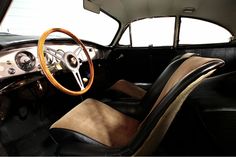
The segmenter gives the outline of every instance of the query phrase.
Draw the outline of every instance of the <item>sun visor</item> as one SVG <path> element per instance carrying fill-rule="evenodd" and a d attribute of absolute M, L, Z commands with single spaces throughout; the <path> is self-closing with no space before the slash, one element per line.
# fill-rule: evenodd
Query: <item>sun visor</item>
<path fill-rule="evenodd" d="M 98 14 L 100 13 L 100 7 L 96 4 L 89 0 L 83 0 L 83 5 L 84 9 L 85 9 Z"/>

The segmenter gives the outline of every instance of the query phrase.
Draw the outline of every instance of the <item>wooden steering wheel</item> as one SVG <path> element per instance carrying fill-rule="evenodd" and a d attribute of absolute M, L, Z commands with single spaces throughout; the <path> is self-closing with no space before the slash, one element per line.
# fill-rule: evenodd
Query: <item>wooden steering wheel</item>
<path fill-rule="evenodd" d="M 75 96 L 83 94 L 89 90 L 93 82 L 94 78 L 94 69 L 92 61 L 87 50 L 81 40 L 76 37 L 75 35 L 68 31 L 64 29 L 60 28 L 53 28 L 43 33 L 38 42 L 38 48 L 37 50 L 40 63 L 42 70 L 46 76 L 49 81 L 57 88 L 63 92 L 67 94 Z M 80 89 L 79 91 L 70 90 L 61 85 L 54 77 L 48 68 L 46 62 L 44 53 L 51 55 L 61 62 L 62 62 L 64 66 L 68 68 L 73 74 L 75 78 L 78 85 L 79 85 Z M 45 47 L 45 41 L 48 36 L 54 32 L 60 32 L 68 35 L 69 36 L 78 44 L 79 48 L 78 48 L 73 52 L 60 52 L 51 48 L 47 47 Z M 82 64 L 81 60 L 78 57 L 78 52 L 77 52 L 79 49 L 82 50 L 87 58 L 88 64 L 89 64 L 89 68 L 90 76 L 88 84 L 84 88 L 84 84 L 79 71 L 80 67 Z"/>

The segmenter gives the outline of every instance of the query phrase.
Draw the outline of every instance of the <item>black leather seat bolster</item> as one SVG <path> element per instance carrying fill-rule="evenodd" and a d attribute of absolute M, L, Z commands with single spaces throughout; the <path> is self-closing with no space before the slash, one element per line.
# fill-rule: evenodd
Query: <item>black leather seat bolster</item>
<path fill-rule="evenodd" d="M 103 148 L 104 147 L 99 147 L 95 145 L 88 144 L 75 142 L 66 142 L 59 145 L 59 146 L 56 154 L 60 156 L 74 156 L 72 155 L 81 156 L 103 156 L 107 149 Z"/>
<path fill-rule="evenodd" d="M 74 156 L 72 155 L 81 156 L 128 156 L 134 153 L 133 152 L 128 148 L 112 148 L 100 147 L 96 145 L 88 144 L 84 143 L 72 142 L 68 142 L 60 144 L 57 150 L 56 154 L 60 156 Z"/>
<path fill-rule="evenodd" d="M 74 142 L 85 143 L 95 145 L 101 147 L 108 147 L 106 146 L 101 143 L 90 138 L 83 134 L 70 130 L 62 128 L 51 128 L 50 131 L 51 135 L 53 135 L 52 138 L 57 142 L 61 144 L 62 143 L 76 141 Z"/>

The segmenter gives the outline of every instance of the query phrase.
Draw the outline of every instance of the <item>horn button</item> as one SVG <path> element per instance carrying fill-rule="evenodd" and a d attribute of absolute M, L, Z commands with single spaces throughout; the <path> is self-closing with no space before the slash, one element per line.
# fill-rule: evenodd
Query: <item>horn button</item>
<path fill-rule="evenodd" d="M 78 61 L 76 57 L 70 54 L 68 55 L 67 56 L 67 61 L 69 65 L 73 68 L 76 68 L 78 65 Z"/>

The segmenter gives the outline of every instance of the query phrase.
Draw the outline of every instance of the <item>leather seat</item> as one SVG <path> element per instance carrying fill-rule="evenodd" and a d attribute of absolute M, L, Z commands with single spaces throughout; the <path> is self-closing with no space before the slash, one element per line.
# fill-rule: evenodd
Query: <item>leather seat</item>
<path fill-rule="evenodd" d="M 184 61 L 190 57 L 194 56 L 198 56 L 198 54 L 194 53 L 186 53 L 177 56 L 173 58 L 169 64 L 162 73 L 155 81 L 152 85 L 147 91 L 141 88 L 126 80 L 119 80 L 111 86 L 111 87 L 108 92 L 111 96 L 111 90 L 126 94 L 129 98 L 125 99 L 120 99 L 119 97 L 115 99 L 113 97 L 109 99 L 109 98 L 102 99 L 101 101 L 106 104 L 125 114 L 138 120 L 143 120 L 143 119 L 146 114 L 150 109 L 158 97 L 161 91 L 168 79 L 172 74 Z"/>
<path fill-rule="evenodd" d="M 162 80 L 157 81 L 159 84 L 154 83 L 152 87 L 145 95 L 140 103 L 140 105 L 146 106 L 141 113 L 139 119 L 136 119 L 125 114 L 97 100 L 89 98 L 79 104 L 52 125 L 50 131 L 53 138 L 58 144 L 58 154 L 61 155 L 150 155 L 158 148 L 158 144 L 160 143 L 184 101 L 191 91 L 207 77 L 211 75 L 215 70 L 224 65 L 224 61 L 216 58 L 208 58 L 197 56 L 191 56 L 186 59 L 178 59 L 171 63 L 162 74 L 166 77 L 158 77 Z"/>

